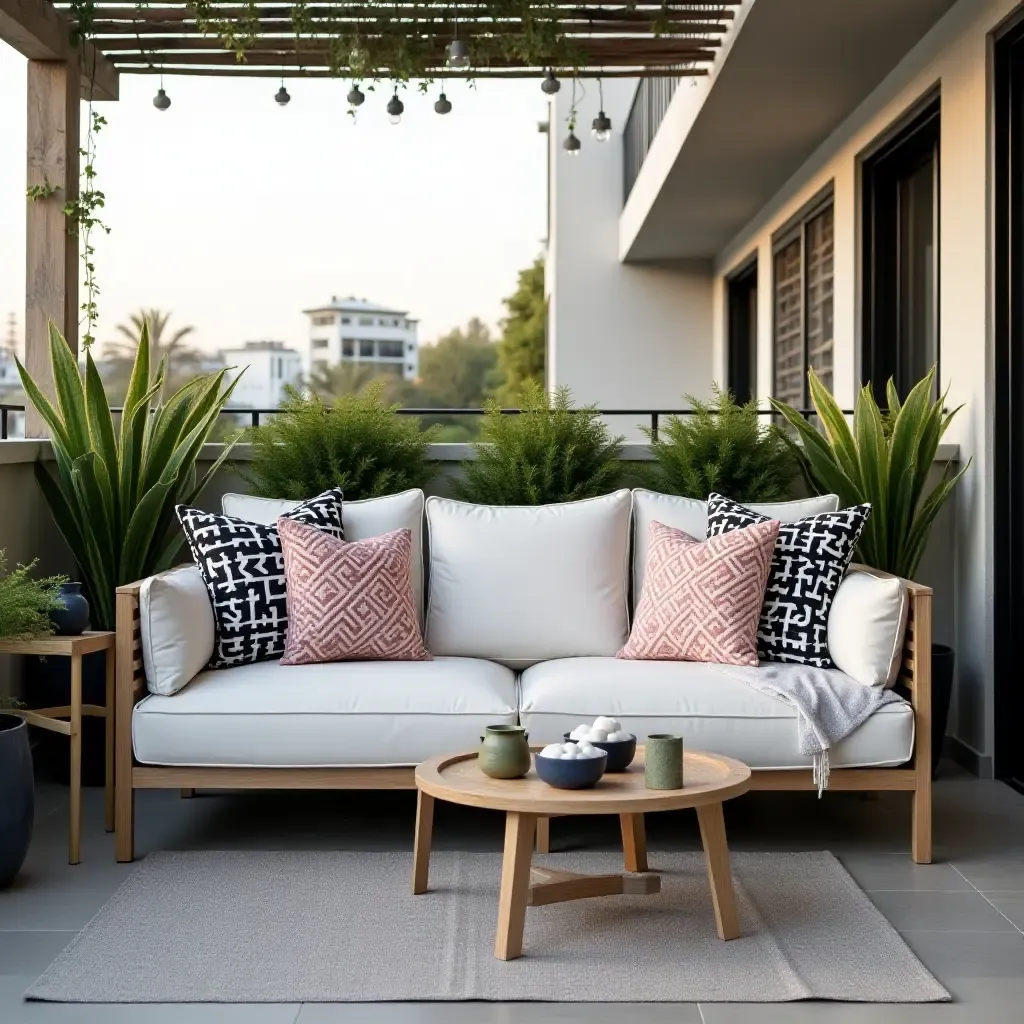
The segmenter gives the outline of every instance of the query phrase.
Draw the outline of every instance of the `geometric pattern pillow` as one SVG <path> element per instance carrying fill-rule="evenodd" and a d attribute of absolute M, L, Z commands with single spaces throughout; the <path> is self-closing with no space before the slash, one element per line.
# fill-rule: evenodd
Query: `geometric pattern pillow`
<path fill-rule="evenodd" d="M 284 560 L 277 526 L 257 524 L 233 517 L 178 505 L 176 511 L 195 562 L 206 584 L 214 613 L 215 645 L 209 668 L 221 668 L 279 658 L 284 652 L 288 620 Z M 342 513 L 342 490 L 334 488 L 303 503 L 286 515 L 287 519 L 303 523 L 343 540 Z"/>
<path fill-rule="evenodd" d="M 684 532 L 654 521 L 649 526 L 649 549 L 642 590 L 629 640 L 616 657 L 623 659 L 698 661 L 741 666 L 757 666 L 757 627 L 780 523 L 768 521 L 703 541 L 696 540 Z"/>
<path fill-rule="evenodd" d="M 780 524 L 758 629 L 758 655 L 763 660 L 800 663 L 826 669 L 835 667 L 827 647 L 828 618 L 833 599 L 852 559 L 861 534 L 871 514 L 871 504 L 863 504 L 832 513 L 824 513 L 794 522 Z M 737 503 L 716 494 L 710 494 L 708 504 L 708 537 L 717 536 L 769 520 Z"/>
<path fill-rule="evenodd" d="M 299 522 L 283 518 L 278 520 L 287 580 L 289 621 L 286 648 L 281 665 L 293 665 L 350 660 L 432 660 L 423 643 L 411 584 L 412 536 L 410 529 L 401 529 L 373 538 L 350 543 L 337 539 Z"/>

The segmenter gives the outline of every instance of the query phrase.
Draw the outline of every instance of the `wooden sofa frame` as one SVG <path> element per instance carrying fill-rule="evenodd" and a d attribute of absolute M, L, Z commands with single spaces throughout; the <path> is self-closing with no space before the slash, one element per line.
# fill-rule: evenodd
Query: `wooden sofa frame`
<path fill-rule="evenodd" d="M 132 718 L 134 706 L 146 693 L 140 631 L 139 582 L 116 589 L 116 673 L 114 726 L 115 736 L 115 811 L 116 859 L 121 862 L 134 860 L 134 799 L 136 789 L 180 789 L 183 796 L 191 796 L 198 787 L 224 789 L 415 789 L 413 767 L 281 768 L 207 767 L 161 767 L 138 764 L 133 755 Z M 917 863 L 932 862 L 931 693 L 932 589 L 908 581 L 909 615 L 899 681 L 909 691 L 915 718 L 914 756 L 907 767 L 835 769 L 830 773 L 830 791 L 907 791 L 912 793 L 912 858 Z M 815 790 L 810 769 L 754 771 L 752 790 Z M 538 849 L 547 852 L 550 822 L 542 818 L 538 823 Z"/>

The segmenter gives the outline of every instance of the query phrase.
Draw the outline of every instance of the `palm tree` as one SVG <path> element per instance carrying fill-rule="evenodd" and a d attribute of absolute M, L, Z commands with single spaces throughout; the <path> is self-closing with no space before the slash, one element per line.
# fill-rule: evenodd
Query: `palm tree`
<path fill-rule="evenodd" d="M 320 365 L 312 373 L 306 383 L 310 391 L 325 398 L 341 397 L 361 394 L 369 384 L 378 379 L 388 377 L 370 364 L 353 361 L 344 361 L 335 365 Z"/>
<path fill-rule="evenodd" d="M 144 325 L 148 326 L 150 343 L 150 363 L 154 373 L 162 360 L 167 359 L 166 381 L 175 387 L 197 373 L 201 354 L 195 349 L 185 344 L 185 339 L 195 331 L 194 326 L 188 325 L 168 331 L 168 324 L 172 314 L 155 308 L 143 308 L 130 316 L 128 324 L 119 324 L 116 329 L 125 339 L 106 343 L 104 350 L 105 361 L 111 364 L 111 378 L 118 381 L 123 376 L 126 383 L 133 365 Z"/>

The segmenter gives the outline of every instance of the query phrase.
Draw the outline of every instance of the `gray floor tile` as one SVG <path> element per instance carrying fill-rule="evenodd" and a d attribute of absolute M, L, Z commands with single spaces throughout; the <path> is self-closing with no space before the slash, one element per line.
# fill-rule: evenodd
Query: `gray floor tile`
<path fill-rule="evenodd" d="M 994 905 L 996 909 L 1010 920 L 1019 931 L 1024 932 L 1024 892 L 1016 893 L 1006 893 L 990 892 L 985 894 L 987 899 Z"/>
<path fill-rule="evenodd" d="M 1000 914 L 978 892 L 914 892 L 876 891 L 869 894 L 875 904 L 898 930 L 919 930 L 986 932 L 1014 932 L 1014 926 Z"/>
<path fill-rule="evenodd" d="M 995 978 L 1024 979 L 1024 939 L 1017 933 L 918 931 L 905 931 L 900 934 L 925 966 L 952 992 L 960 979 L 991 979 Z"/>
<path fill-rule="evenodd" d="M 918 865 L 904 855 L 878 854 L 840 854 L 840 860 L 858 884 L 867 891 L 971 891 L 972 887 L 951 865 L 942 863 L 927 865 Z"/>
<path fill-rule="evenodd" d="M 31 973 L 41 974 L 78 932 L 74 930 L 60 931 L 40 931 L 0 931 L 0 975 L 19 975 Z"/>
<path fill-rule="evenodd" d="M 633 1024 L 701 1024 L 700 1011 L 696 1004 L 661 1004 L 495 1003 L 477 1002 L 439 1003 L 338 1004 L 304 1004 L 296 1024 L 521 1024 L 599 1024 L 628 1020 Z"/>
<path fill-rule="evenodd" d="M 989 858 L 957 858 L 952 861 L 953 867 L 967 879 L 970 884 L 983 891 L 1011 891 L 1024 892 L 1024 852 L 1015 856 L 1006 851 L 1002 856 Z"/>

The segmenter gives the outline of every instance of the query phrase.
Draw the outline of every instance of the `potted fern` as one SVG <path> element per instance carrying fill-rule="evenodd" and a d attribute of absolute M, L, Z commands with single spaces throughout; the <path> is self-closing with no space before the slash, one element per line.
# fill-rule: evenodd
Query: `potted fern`
<path fill-rule="evenodd" d="M 712 492 L 718 492 L 741 502 L 776 502 L 790 498 L 793 483 L 799 472 L 798 464 L 783 434 L 775 425 L 764 423 L 754 400 L 743 404 L 737 403 L 731 391 L 712 384 L 712 403 L 705 403 L 690 395 L 685 396 L 694 411 L 689 416 L 672 416 L 666 419 L 657 434 L 649 428 L 642 428 L 656 462 L 650 474 L 651 485 L 660 492 L 703 500 Z"/>
<path fill-rule="evenodd" d="M 9 697 L 0 695 L 0 889 L 9 884 L 21 868 L 31 839 L 34 815 L 34 791 L 32 759 L 25 722 L 18 715 L 8 713 L 21 705 Z M 28 639 L 52 633 L 49 613 L 60 609 L 60 588 L 67 577 L 33 578 L 34 562 L 7 572 L 5 552 L 0 551 L 0 639 Z"/>
<path fill-rule="evenodd" d="M 536 382 L 528 381 L 521 390 L 519 415 L 504 415 L 497 400 L 489 403 L 481 430 L 481 441 L 473 445 L 476 458 L 463 464 L 463 477 L 453 486 L 457 498 L 472 503 L 498 505 L 540 505 L 580 500 L 610 493 L 620 486 L 625 472 L 620 457 L 624 438 L 611 436 L 596 407 L 574 408 L 570 391 L 562 386 L 550 397 Z"/>
<path fill-rule="evenodd" d="M 971 463 L 954 473 L 947 462 L 937 483 L 927 486 L 941 438 L 960 408 L 945 411 L 945 396 L 933 399 L 936 373 L 934 366 L 901 403 L 892 379 L 887 384 L 888 413 L 881 413 L 868 383 L 858 395 L 852 427 L 812 369 L 808 373 L 810 396 L 824 433 L 817 431 L 794 408 L 772 399 L 772 406 L 787 420 L 801 444 L 788 440 L 810 486 L 818 493 L 836 493 L 844 507 L 869 501 L 873 512 L 861 536 L 857 557 L 865 564 L 907 579 L 915 578 L 935 519 Z M 953 679 L 954 651 L 943 645 L 933 645 L 933 772 L 938 760 L 946 728 Z"/>

